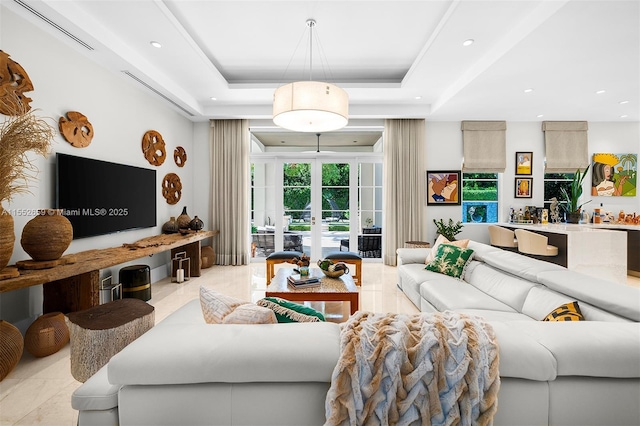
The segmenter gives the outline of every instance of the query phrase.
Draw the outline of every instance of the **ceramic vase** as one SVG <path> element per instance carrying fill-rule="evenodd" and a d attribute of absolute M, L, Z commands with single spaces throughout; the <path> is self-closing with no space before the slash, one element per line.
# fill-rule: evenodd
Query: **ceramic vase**
<path fill-rule="evenodd" d="M 179 227 L 175 217 L 171 216 L 169 221 L 165 222 L 162 227 L 162 232 L 166 234 L 177 233 L 179 232 Z"/>
<path fill-rule="evenodd" d="M 15 242 L 14 223 L 13 217 L 0 206 L 0 270 L 7 266 L 11 258 Z"/>
<path fill-rule="evenodd" d="M 202 230 L 204 225 L 202 220 L 199 219 L 197 215 L 190 221 L 189 225 L 189 229 L 197 231 Z"/>
<path fill-rule="evenodd" d="M 184 207 L 183 208 L 182 213 L 178 216 L 177 221 L 179 229 L 188 229 L 190 224 L 191 220 L 190 216 L 187 214 L 187 210 L 186 206 Z"/>
<path fill-rule="evenodd" d="M 47 209 L 41 210 L 39 215 L 29 221 L 23 229 L 21 239 L 21 247 L 30 255 L 33 260 L 40 261 L 47 261 L 59 259 L 70 244 L 73 238 L 73 229 L 71 224 L 67 218 L 62 215 L 62 210 Z"/>

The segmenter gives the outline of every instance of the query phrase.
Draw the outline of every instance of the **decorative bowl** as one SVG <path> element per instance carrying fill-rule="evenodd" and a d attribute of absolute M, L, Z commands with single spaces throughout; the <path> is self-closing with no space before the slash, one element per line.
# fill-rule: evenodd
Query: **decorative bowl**
<path fill-rule="evenodd" d="M 348 273 L 348 268 L 346 271 L 344 270 L 330 271 L 322 269 L 321 270 L 325 275 L 326 276 L 332 278 L 338 278 L 344 274 L 345 272 Z"/>

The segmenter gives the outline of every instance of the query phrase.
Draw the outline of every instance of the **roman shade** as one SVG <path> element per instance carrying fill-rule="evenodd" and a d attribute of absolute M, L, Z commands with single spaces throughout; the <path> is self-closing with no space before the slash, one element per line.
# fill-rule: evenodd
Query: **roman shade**
<path fill-rule="evenodd" d="M 463 134 L 463 150 L 464 160 L 462 168 L 463 172 L 492 173 L 503 173 L 506 168 L 506 121 L 462 121 L 461 127 Z"/>
<path fill-rule="evenodd" d="M 588 123 L 585 121 L 544 121 L 541 126 L 545 136 L 545 173 L 575 173 L 577 169 L 584 169 L 589 165 L 588 150 L 588 141 L 587 137 Z"/>

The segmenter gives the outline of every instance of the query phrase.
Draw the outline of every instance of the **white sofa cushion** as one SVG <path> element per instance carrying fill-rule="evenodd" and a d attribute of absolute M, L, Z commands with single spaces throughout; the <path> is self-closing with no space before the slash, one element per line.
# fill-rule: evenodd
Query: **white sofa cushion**
<path fill-rule="evenodd" d="M 486 252 L 481 259 L 487 264 L 512 275 L 517 276 L 532 282 L 538 282 L 538 274 L 549 271 L 564 270 L 562 266 L 524 256 L 518 253 L 505 250 Z M 471 248 L 480 243 L 477 243 L 469 246 Z"/>
<path fill-rule="evenodd" d="M 72 408 L 82 411 L 107 410 L 118 407 L 118 395 L 121 385 L 114 385 L 109 383 L 107 379 L 107 365 L 105 365 L 92 376 L 72 394 L 71 403 Z"/>
<path fill-rule="evenodd" d="M 521 322 L 515 321 L 506 322 L 496 321 L 488 321 L 494 330 L 498 342 L 500 353 L 500 376 L 540 381 L 555 380 L 557 371 L 557 362 L 552 353 L 543 345 L 513 325 Z M 521 321 L 526 324 L 534 321 Z"/>
<path fill-rule="evenodd" d="M 557 376 L 578 376 L 601 377 L 636 378 L 640 377 L 640 323 L 619 323 L 591 321 L 569 322 L 546 322 L 514 322 L 507 324 L 515 333 L 530 336 L 550 351 L 557 362 Z"/>
<path fill-rule="evenodd" d="M 511 312 L 515 312 L 514 309 L 481 291 L 475 287 L 463 281 L 442 275 L 442 278 L 434 279 L 423 282 L 420 287 L 420 296 L 440 311 L 464 309 L 479 309 Z"/>
<path fill-rule="evenodd" d="M 551 289 L 564 294 L 570 294 L 575 298 L 607 311 L 640 322 L 640 292 L 638 288 L 603 280 L 572 271 L 563 269 L 556 271 L 547 271 L 539 274 L 539 282 Z"/>
<path fill-rule="evenodd" d="M 521 311 L 526 298 L 529 292 L 536 284 L 518 277 L 510 275 L 495 269 L 481 262 L 473 261 L 475 267 L 467 269 L 465 281 L 487 294 L 507 304 L 517 311 Z"/>
<path fill-rule="evenodd" d="M 235 324 L 160 324 L 150 330 L 111 359 L 108 365 L 108 375 L 110 383 L 126 385 L 144 385 L 225 382 L 303 382 L 310 381 L 329 382 L 339 355 L 339 325 L 335 323 L 321 322 L 316 323 L 260 324 L 253 325 Z"/>

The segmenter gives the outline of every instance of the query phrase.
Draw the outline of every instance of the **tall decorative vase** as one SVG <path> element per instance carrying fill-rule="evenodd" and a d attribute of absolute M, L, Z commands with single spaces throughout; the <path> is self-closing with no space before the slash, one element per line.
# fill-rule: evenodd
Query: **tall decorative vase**
<path fill-rule="evenodd" d="M 15 242 L 14 221 L 12 216 L 0 206 L 0 271 L 7 266 L 11 258 Z"/>
<path fill-rule="evenodd" d="M 191 221 L 191 217 L 187 214 L 187 209 L 185 205 L 185 208 L 184 206 L 181 214 L 180 214 L 176 220 L 178 224 L 179 229 L 189 229 L 189 225 Z"/>
<path fill-rule="evenodd" d="M 67 218 L 62 215 L 62 210 L 46 209 L 40 211 L 39 215 L 29 221 L 23 229 L 21 239 L 21 246 L 35 261 L 46 261 L 59 259 L 70 244 L 73 238 L 73 229 L 71 224 Z"/>

